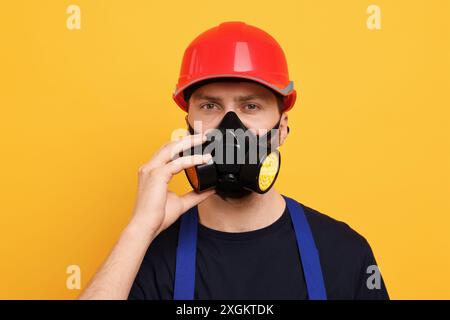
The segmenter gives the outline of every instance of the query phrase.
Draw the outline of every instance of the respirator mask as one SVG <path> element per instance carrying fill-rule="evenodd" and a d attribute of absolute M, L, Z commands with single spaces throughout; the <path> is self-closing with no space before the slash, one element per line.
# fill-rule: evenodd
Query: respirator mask
<path fill-rule="evenodd" d="M 235 112 L 227 112 L 217 127 L 207 132 L 207 141 L 201 145 L 186 150 L 190 155 L 211 153 L 212 159 L 207 163 L 185 169 L 186 176 L 193 189 L 198 192 L 214 188 L 219 196 L 233 198 L 241 198 L 253 192 L 261 194 L 266 193 L 273 185 L 279 173 L 281 158 L 278 150 L 279 144 L 279 129 L 280 119 L 271 130 L 265 130 L 264 134 L 255 134 L 244 125 Z M 189 134 L 198 133 L 189 124 Z"/>

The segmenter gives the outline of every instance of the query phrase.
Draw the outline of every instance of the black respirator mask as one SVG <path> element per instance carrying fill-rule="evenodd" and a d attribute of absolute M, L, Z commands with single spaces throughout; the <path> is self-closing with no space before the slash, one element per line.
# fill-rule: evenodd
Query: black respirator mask
<path fill-rule="evenodd" d="M 186 175 L 193 189 L 199 192 L 216 187 L 217 194 L 223 197 L 236 198 L 241 198 L 253 192 L 261 194 L 266 193 L 273 185 L 279 173 L 281 158 L 278 149 L 278 130 L 280 121 L 270 130 L 260 136 L 253 133 L 243 124 L 235 112 L 228 112 L 221 121 L 217 128 L 207 133 L 207 141 L 201 145 L 191 148 L 189 154 L 204 154 L 211 153 L 212 159 L 207 163 L 191 167 L 185 170 Z M 196 134 L 194 130 L 189 124 L 189 133 Z"/>

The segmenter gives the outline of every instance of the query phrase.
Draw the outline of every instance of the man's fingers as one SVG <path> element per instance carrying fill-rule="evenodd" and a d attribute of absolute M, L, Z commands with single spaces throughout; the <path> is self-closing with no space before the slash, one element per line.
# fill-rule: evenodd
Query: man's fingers
<path fill-rule="evenodd" d="M 201 144 L 207 140 L 206 135 L 202 134 L 198 134 L 194 135 L 191 135 L 184 137 L 178 141 L 176 141 L 172 143 L 167 146 L 167 150 L 168 154 L 166 154 L 167 156 L 165 160 L 166 163 L 172 160 L 179 155 L 180 152 L 190 149 L 190 148 Z"/>
<path fill-rule="evenodd" d="M 174 175 L 178 173 L 184 169 L 194 166 L 206 163 L 212 159 L 212 158 L 211 154 L 206 154 L 204 155 L 196 155 L 181 157 L 174 160 L 170 162 L 165 166 L 171 175 Z"/>
<path fill-rule="evenodd" d="M 180 139 L 176 141 L 171 142 L 161 148 L 154 156 L 150 161 L 148 165 L 153 168 L 156 167 L 161 166 L 167 163 L 172 160 L 181 152 L 194 146 L 199 145 L 206 141 L 207 137 L 203 134 L 198 134 L 194 135 L 189 135 Z"/>
<path fill-rule="evenodd" d="M 198 193 L 194 191 L 191 191 L 184 195 L 180 197 L 181 200 L 183 204 L 183 208 L 182 212 L 185 212 L 196 205 L 200 203 L 206 199 L 210 196 L 216 193 L 215 189 L 211 189 L 203 192 L 202 193 Z"/>

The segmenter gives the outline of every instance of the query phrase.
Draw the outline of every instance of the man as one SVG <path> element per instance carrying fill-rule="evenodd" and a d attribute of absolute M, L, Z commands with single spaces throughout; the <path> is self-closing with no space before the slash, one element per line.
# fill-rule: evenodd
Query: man
<path fill-rule="evenodd" d="M 139 171 L 138 195 L 133 217 L 108 258 L 82 295 L 82 299 L 388 299 L 388 295 L 369 244 L 363 237 L 346 225 L 278 193 L 273 186 L 280 166 L 279 151 L 264 151 L 255 164 L 243 163 L 222 164 L 217 161 L 217 154 L 199 153 L 175 156 L 196 146 L 207 147 L 211 137 L 206 132 L 217 129 L 221 132 L 241 128 L 248 129 L 258 143 L 266 134 L 258 134 L 259 129 L 276 130 L 269 140 L 277 146 L 283 144 L 288 134 L 288 112 L 295 104 L 296 92 L 288 76 L 287 65 L 282 49 L 270 35 L 259 29 L 241 22 L 226 22 L 201 34 L 190 44 L 184 55 L 179 81 L 174 94 L 174 100 L 187 114 L 186 119 L 191 135 L 165 145 Z M 166 188 L 172 176 L 184 170 L 194 190 L 182 197 L 170 192 Z M 231 147 L 240 151 L 244 145 L 234 141 Z M 224 153 L 230 152 L 229 145 L 223 143 Z M 196 131 L 195 122 L 201 123 L 201 129 Z M 275 171 L 269 168 L 275 162 Z"/>

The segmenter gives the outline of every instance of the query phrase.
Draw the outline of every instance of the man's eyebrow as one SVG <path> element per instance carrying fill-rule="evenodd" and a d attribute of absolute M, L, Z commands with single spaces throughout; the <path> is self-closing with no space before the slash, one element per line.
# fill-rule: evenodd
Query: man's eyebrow
<path fill-rule="evenodd" d="M 234 100 L 239 101 L 246 101 L 251 100 L 258 99 L 266 101 L 268 101 L 269 97 L 269 95 L 267 94 L 251 94 L 253 95 L 241 96 L 238 97 Z"/>
<path fill-rule="evenodd" d="M 242 96 L 235 97 L 234 101 L 242 102 L 257 99 L 259 99 L 267 101 L 268 99 L 268 94 L 254 94 L 250 95 Z M 206 95 L 202 93 L 195 93 L 191 96 L 195 99 L 202 100 L 204 100 L 216 101 L 221 102 L 223 100 L 220 96 L 216 96 Z"/>
<path fill-rule="evenodd" d="M 221 97 L 217 97 L 203 94 L 204 93 L 194 93 L 192 96 L 192 98 L 199 100 L 207 100 L 218 101 L 222 101 L 222 99 Z"/>

